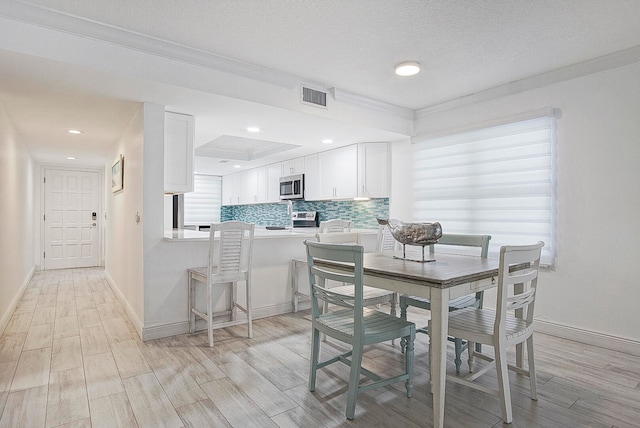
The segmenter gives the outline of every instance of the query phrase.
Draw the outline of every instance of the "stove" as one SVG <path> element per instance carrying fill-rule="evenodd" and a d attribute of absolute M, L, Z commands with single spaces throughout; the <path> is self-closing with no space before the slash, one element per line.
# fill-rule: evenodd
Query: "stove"
<path fill-rule="evenodd" d="M 293 212 L 292 214 L 293 228 L 302 227 L 318 227 L 318 217 L 317 212 L 313 211 L 303 211 L 299 212 Z"/>

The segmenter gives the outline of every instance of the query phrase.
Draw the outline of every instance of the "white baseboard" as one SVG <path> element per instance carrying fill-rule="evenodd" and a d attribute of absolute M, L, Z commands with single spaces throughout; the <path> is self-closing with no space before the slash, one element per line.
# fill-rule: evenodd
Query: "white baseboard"
<path fill-rule="evenodd" d="M 613 350 L 633 355 L 640 356 L 640 342 L 618 337 L 595 332 L 542 320 L 535 320 L 534 326 L 535 331 L 569 340 Z"/>
<path fill-rule="evenodd" d="M 129 319 L 133 324 L 140 338 L 143 340 L 143 330 L 144 326 L 143 322 L 139 319 L 113 279 L 106 271 L 104 271 L 108 284 L 109 282 L 110 287 L 126 311 Z"/>
<path fill-rule="evenodd" d="M 181 321 L 179 322 L 157 324 L 143 327 L 141 335 L 143 341 L 153 340 L 176 335 L 188 333 L 189 331 L 189 321 Z M 282 304 L 261 308 L 253 309 L 252 314 L 254 320 L 273 316 L 291 312 L 292 310 L 290 304 Z M 203 321 L 200 319 L 196 325 L 196 329 L 206 328 Z M 216 317 L 214 313 L 214 321 Z M 239 314 L 245 315 L 240 312 Z"/>
<path fill-rule="evenodd" d="M 5 312 L 0 319 L 0 336 L 3 334 L 18 304 L 22 298 L 30 281 L 32 278 L 35 271 L 35 264 L 29 272 L 23 282 L 15 296 L 12 300 L 9 306 Z"/>

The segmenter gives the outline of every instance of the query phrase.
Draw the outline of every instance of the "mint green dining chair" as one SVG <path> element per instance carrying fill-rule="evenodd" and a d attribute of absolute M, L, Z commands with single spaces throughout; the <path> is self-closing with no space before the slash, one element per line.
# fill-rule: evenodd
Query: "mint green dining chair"
<path fill-rule="evenodd" d="M 430 244 L 430 253 L 434 253 L 434 245 L 443 246 L 453 246 L 476 247 L 481 249 L 480 254 L 481 258 L 487 258 L 488 254 L 490 235 L 448 234 L 443 234 L 436 245 Z M 449 302 L 449 312 L 451 312 L 469 307 L 481 308 L 483 300 L 483 291 L 473 294 L 464 296 L 454 299 Z M 431 303 L 429 299 L 414 296 L 404 295 L 400 295 L 400 303 L 401 319 L 407 320 L 407 310 L 409 306 L 413 306 L 427 310 L 431 310 Z M 456 372 L 459 373 L 462 361 L 461 358 L 462 352 L 467 348 L 467 343 L 461 339 L 449 337 L 448 339 L 454 342 L 455 346 L 455 358 Z M 417 332 L 428 334 L 428 327 L 417 328 Z M 404 345 L 401 340 L 401 346 L 404 351 Z M 479 345 L 477 345 L 479 353 L 481 350 Z"/>
<path fill-rule="evenodd" d="M 359 393 L 401 381 L 405 381 L 407 397 L 411 397 L 413 386 L 413 372 L 415 324 L 376 310 L 363 307 L 363 260 L 364 248 L 358 245 L 334 244 L 321 243 L 305 240 L 309 276 L 312 318 L 312 332 L 309 379 L 309 391 L 315 391 L 317 370 L 339 361 L 350 366 L 346 413 L 348 419 L 354 419 L 357 399 Z M 365 346 L 395 339 L 404 337 L 406 345 L 404 373 L 384 378 L 362 367 L 362 361 Z M 349 345 L 351 349 L 342 354 L 320 362 L 321 334 Z M 339 294 L 324 285 L 329 280 L 352 284 L 355 292 L 351 295 Z M 322 308 L 324 302 L 331 304 L 333 310 L 323 313 Z M 330 263 L 335 261 L 341 265 L 339 269 Z M 361 375 L 368 379 L 361 383 Z M 395 348 L 389 346 L 389 352 L 393 352 Z"/>

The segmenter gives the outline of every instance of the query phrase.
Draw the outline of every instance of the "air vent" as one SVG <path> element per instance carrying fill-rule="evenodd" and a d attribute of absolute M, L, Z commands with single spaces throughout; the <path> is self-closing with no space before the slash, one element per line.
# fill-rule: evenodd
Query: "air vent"
<path fill-rule="evenodd" d="M 326 93 L 306 87 L 302 87 L 302 102 L 312 104 L 312 105 L 326 108 Z"/>

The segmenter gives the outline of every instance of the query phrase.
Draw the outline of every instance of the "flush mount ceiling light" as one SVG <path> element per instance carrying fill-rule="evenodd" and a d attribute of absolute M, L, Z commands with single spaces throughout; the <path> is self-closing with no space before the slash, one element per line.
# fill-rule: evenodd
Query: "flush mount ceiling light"
<path fill-rule="evenodd" d="M 75 160 L 78 158 L 71 156 L 67 156 L 66 159 L 69 160 Z"/>
<path fill-rule="evenodd" d="M 68 129 L 67 132 L 71 134 L 78 135 L 78 134 L 82 134 L 82 131 L 74 129 Z"/>
<path fill-rule="evenodd" d="M 322 142 L 324 144 L 332 144 L 333 142 L 333 140 L 331 139 L 323 139 Z"/>
<path fill-rule="evenodd" d="M 246 128 L 247 131 L 252 133 L 256 133 L 260 131 L 260 128 L 255 126 L 251 126 Z"/>
<path fill-rule="evenodd" d="M 395 68 L 395 74 L 399 76 L 406 77 L 415 75 L 419 73 L 420 69 L 420 64 L 417 62 L 405 62 L 398 64 Z"/>
<path fill-rule="evenodd" d="M 241 168 L 241 165 L 237 164 L 233 165 L 234 168 Z"/>

